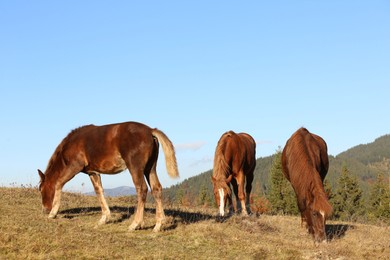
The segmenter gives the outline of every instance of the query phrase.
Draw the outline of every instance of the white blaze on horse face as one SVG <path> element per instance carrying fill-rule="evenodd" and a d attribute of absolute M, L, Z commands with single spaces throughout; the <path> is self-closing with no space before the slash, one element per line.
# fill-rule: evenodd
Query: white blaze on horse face
<path fill-rule="evenodd" d="M 321 210 L 320 213 L 322 216 L 325 221 L 325 215 L 324 211 Z"/>
<path fill-rule="evenodd" d="M 219 191 L 220 203 L 219 208 L 221 217 L 222 216 L 224 216 L 224 207 L 225 209 L 224 200 L 224 191 L 221 187 L 218 191 Z"/>

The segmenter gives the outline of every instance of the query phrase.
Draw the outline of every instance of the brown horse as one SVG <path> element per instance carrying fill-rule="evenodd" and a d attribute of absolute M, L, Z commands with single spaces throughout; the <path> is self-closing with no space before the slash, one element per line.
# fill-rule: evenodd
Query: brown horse
<path fill-rule="evenodd" d="M 283 150 L 282 157 L 282 166 L 284 175 L 290 182 L 296 194 L 298 207 L 301 213 L 301 224 L 305 226 L 310 234 L 312 234 L 315 242 L 320 242 L 326 239 L 325 226 L 325 221 L 332 213 L 332 207 L 329 203 L 323 185 L 323 181 L 328 171 L 329 165 L 327 150 L 327 146 L 324 140 L 320 136 L 310 133 L 306 128 L 300 128 L 295 132 L 287 142 Z"/>
<path fill-rule="evenodd" d="M 171 142 L 163 132 L 157 129 L 153 129 L 143 124 L 134 122 L 121 123 L 101 126 L 89 125 L 78 128 L 69 133 L 58 146 L 49 161 L 45 174 L 38 170 L 41 182 L 39 187 L 42 197 L 43 212 L 49 213 L 49 218 L 55 218 L 59 209 L 62 189 L 65 184 L 80 172 L 88 174 L 93 185 L 102 209 L 102 217 L 98 224 L 105 224 L 110 219 L 110 211 L 104 197 L 100 174 L 117 174 L 127 168 L 130 172 L 137 192 L 138 202 L 136 213 L 129 230 L 134 230 L 143 225 L 144 206 L 148 189 L 145 181 L 145 177 L 156 201 L 156 224 L 153 231 L 159 231 L 165 216 L 162 205 L 162 187 L 157 176 L 156 167 L 160 141 L 164 152 L 168 174 L 172 177 L 179 177 L 174 148 Z"/>
<path fill-rule="evenodd" d="M 235 132 L 230 131 L 223 134 L 218 142 L 215 153 L 212 180 L 216 202 L 219 207 L 219 215 L 224 217 L 226 201 L 228 200 L 230 206 L 229 208 L 230 214 L 233 210 L 230 182 L 232 184 L 234 192 L 241 205 L 240 205 L 243 215 L 249 215 L 246 206 L 247 204 L 249 208 L 250 195 L 252 187 L 252 182 L 254 177 L 253 172 L 255 168 L 256 164 L 255 154 L 256 144 L 253 138 L 249 134 L 243 133 L 236 134 Z M 246 185 L 245 189 L 246 193 L 244 191 L 245 181 Z"/>

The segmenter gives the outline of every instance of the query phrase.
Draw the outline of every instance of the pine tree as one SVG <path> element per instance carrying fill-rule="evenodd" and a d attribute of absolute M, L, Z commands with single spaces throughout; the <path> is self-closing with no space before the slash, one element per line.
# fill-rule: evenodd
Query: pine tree
<path fill-rule="evenodd" d="M 331 201 L 334 210 L 333 215 L 335 218 L 348 221 L 356 221 L 358 217 L 364 214 L 363 200 L 363 196 L 362 191 L 359 185 L 357 178 L 350 173 L 346 165 L 343 165 L 342 172 L 340 177 L 338 183 L 335 194 L 331 199 Z"/>
<path fill-rule="evenodd" d="M 390 189 L 384 178 L 383 174 L 378 174 L 376 181 L 370 190 L 369 205 L 369 210 L 370 208 L 369 214 L 371 218 L 375 218 L 383 220 L 390 223 Z"/>
<path fill-rule="evenodd" d="M 270 191 L 267 197 L 269 201 L 272 206 L 271 212 L 275 214 L 298 214 L 298 209 L 295 194 L 290 184 L 283 174 L 282 169 L 281 157 L 282 153 L 280 149 L 279 149 L 274 156 L 271 169 L 270 170 Z"/>
<path fill-rule="evenodd" d="M 183 187 L 179 187 L 181 188 L 177 189 L 175 196 L 175 202 L 179 204 L 180 205 L 184 204 L 183 203 L 184 198 L 185 194 Z"/>
<path fill-rule="evenodd" d="M 326 178 L 323 183 L 324 189 L 326 194 L 328 198 L 328 200 L 331 200 L 334 196 L 334 194 L 330 183 Z"/>
<path fill-rule="evenodd" d="M 208 193 L 207 187 L 203 184 L 202 184 L 200 188 L 200 190 L 198 196 L 198 205 L 202 206 L 206 206 L 211 204 L 211 199 Z"/>

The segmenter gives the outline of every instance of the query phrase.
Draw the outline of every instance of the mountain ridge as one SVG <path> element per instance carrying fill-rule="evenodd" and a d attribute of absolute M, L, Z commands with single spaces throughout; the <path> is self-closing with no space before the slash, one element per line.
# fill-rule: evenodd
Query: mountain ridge
<path fill-rule="evenodd" d="M 136 190 L 134 187 L 126 186 L 121 186 L 117 187 L 108 189 L 104 189 L 104 195 L 108 197 L 114 197 L 125 196 L 134 195 L 136 194 Z M 96 195 L 94 191 L 92 191 L 84 193 L 84 195 L 88 195 L 92 196 Z"/>

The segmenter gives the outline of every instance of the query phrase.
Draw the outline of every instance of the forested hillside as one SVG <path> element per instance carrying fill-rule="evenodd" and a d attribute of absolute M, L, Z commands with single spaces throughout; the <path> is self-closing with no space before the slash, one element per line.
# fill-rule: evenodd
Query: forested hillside
<path fill-rule="evenodd" d="M 338 177 L 341 173 L 342 167 L 346 166 L 353 175 L 357 176 L 362 186 L 362 189 L 366 192 L 368 187 L 376 178 L 379 173 L 382 173 L 388 181 L 390 174 L 390 135 L 386 135 L 376 139 L 374 142 L 366 144 L 362 144 L 349 149 L 346 151 L 341 153 L 335 157 L 330 156 L 330 167 L 327 178 L 330 182 L 332 187 L 334 187 Z"/>
<path fill-rule="evenodd" d="M 366 165 L 378 163 L 382 162 L 385 159 L 390 159 L 390 135 L 385 135 L 378 138 L 374 142 L 367 144 L 362 144 L 354 147 L 344 152 L 340 153 L 337 157 L 344 159 L 354 159 Z"/>
<path fill-rule="evenodd" d="M 330 166 L 326 180 L 329 191 L 336 191 L 340 179 L 343 171 L 347 171 L 356 180 L 358 188 L 362 190 L 361 201 L 370 201 L 370 189 L 376 181 L 379 175 L 383 178 L 383 184 L 389 188 L 390 168 L 390 135 L 385 135 L 368 144 L 362 144 L 352 148 L 335 156 L 329 155 Z M 212 169 L 199 175 L 185 180 L 181 183 L 164 190 L 164 199 L 169 203 L 176 203 L 186 206 L 197 205 L 214 206 L 214 198 L 211 181 Z M 255 178 L 253 184 L 252 197 L 257 198 L 263 197 L 265 198 L 269 195 L 271 186 L 270 173 L 275 155 L 267 157 L 258 158 L 255 171 Z"/>

